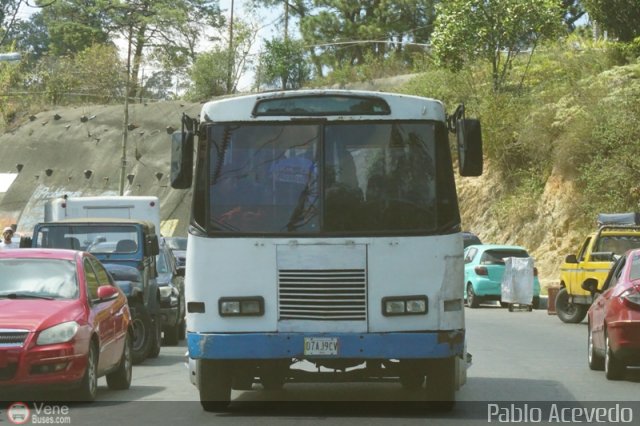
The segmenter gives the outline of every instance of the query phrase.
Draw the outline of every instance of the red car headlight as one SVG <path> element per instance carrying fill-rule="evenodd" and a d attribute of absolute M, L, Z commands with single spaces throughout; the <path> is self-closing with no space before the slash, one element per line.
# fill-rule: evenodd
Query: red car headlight
<path fill-rule="evenodd" d="M 36 341 L 37 345 L 47 345 L 68 342 L 75 336 L 78 330 L 79 326 L 75 321 L 70 321 L 55 325 L 40 332 Z"/>

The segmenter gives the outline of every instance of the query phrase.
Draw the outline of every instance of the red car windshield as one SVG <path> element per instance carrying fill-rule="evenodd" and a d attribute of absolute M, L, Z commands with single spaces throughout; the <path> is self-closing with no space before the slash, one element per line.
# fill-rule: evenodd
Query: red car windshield
<path fill-rule="evenodd" d="M 37 259 L 15 258 L 13 259 L 0 259 L 0 298 L 37 298 L 70 299 L 78 298 L 79 293 L 75 263 L 69 260 L 51 259 Z"/>

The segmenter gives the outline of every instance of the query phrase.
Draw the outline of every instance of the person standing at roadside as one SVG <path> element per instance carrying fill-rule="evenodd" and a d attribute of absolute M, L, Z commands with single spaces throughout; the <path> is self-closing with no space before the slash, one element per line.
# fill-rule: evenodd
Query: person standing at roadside
<path fill-rule="evenodd" d="M 2 235 L 3 237 L 1 242 L 0 240 L 0 249 L 20 248 L 19 247 L 19 243 L 11 241 L 14 234 L 14 231 L 12 227 L 5 227 Z"/>

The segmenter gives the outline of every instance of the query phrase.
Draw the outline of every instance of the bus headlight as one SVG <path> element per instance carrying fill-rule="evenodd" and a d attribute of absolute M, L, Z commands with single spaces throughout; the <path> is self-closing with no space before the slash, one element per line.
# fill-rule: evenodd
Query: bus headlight
<path fill-rule="evenodd" d="M 428 311 L 428 300 L 427 296 L 421 295 L 414 296 L 402 296 L 386 297 L 382 299 L 382 312 L 384 316 L 411 315 L 425 315 Z"/>
<path fill-rule="evenodd" d="M 219 312 L 221 316 L 262 316 L 264 313 L 264 297 L 256 296 L 254 297 L 228 297 L 219 299 Z"/>

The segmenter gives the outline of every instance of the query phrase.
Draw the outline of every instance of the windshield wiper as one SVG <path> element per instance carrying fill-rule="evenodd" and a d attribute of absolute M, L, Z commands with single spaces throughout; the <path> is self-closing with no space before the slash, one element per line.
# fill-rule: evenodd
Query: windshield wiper
<path fill-rule="evenodd" d="M 50 300 L 54 300 L 54 297 L 37 295 L 36 294 L 24 293 L 17 293 L 13 292 L 15 293 L 10 293 L 0 294 L 0 298 L 17 299 L 37 299 Z"/>

